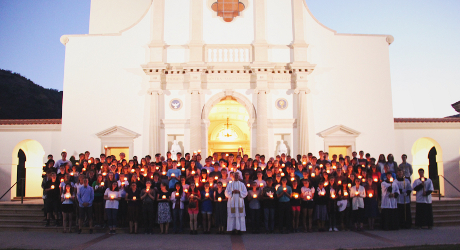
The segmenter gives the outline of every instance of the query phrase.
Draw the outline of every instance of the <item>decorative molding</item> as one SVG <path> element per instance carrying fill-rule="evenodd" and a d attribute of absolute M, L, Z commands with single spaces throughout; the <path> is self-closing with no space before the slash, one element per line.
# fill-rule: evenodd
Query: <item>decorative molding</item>
<path fill-rule="evenodd" d="M 275 101 L 275 107 L 279 110 L 286 110 L 288 106 L 288 101 L 284 98 L 280 98 Z"/>
<path fill-rule="evenodd" d="M 230 96 L 236 99 L 239 103 L 245 107 L 248 112 L 250 119 L 255 119 L 256 115 L 256 111 L 254 106 L 250 100 L 245 96 L 237 92 L 232 91 L 232 95 L 227 95 L 228 92 L 229 94 L 229 89 L 224 91 L 216 94 L 208 100 L 206 104 L 204 106 L 202 112 L 202 119 L 207 119 L 211 110 L 213 106 L 220 102 L 224 97 Z"/>
<path fill-rule="evenodd" d="M 395 122 L 394 124 L 394 128 L 397 129 L 403 130 L 404 129 L 460 129 L 460 123 L 456 123 L 428 122 L 415 122 L 399 123 Z"/>
<path fill-rule="evenodd" d="M 0 125 L 0 132 L 44 132 L 48 131 L 52 132 L 57 131 L 61 131 L 61 124 L 34 124 L 32 125 Z"/>
<path fill-rule="evenodd" d="M 107 129 L 96 134 L 97 137 L 101 138 L 105 138 L 109 137 L 114 138 L 130 138 L 134 139 L 140 136 L 141 135 L 137 133 L 120 126 L 114 126 L 112 127 Z"/>
<path fill-rule="evenodd" d="M 271 128 L 296 128 L 297 126 L 297 120 L 295 119 L 268 119 L 268 127 Z"/>
<path fill-rule="evenodd" d="M 161 119 L 161 127 L 166 129 L 173 128 L 189 128 L 190 124 L 190 119 Z"/>
<path fill-rule="evenodd" d="M 180 99 L 176 98 L 175 98 L 170 101 L 169 106 L 171 110 L 176 111 L 180 110 L 183 106 L 183 103 Z"/>
<path fill-rule="evenodd" d="M 360 132 L 357 131 L 343 125 L 337 125 L 318 133 L 317 135 L 323 138 L 330 137 L 356 137 L 360 135 Z"/>

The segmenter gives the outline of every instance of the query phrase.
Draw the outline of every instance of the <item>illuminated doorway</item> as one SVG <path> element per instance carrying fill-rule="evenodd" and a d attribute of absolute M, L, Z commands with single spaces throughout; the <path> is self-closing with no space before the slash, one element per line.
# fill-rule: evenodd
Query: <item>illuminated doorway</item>
<path fill-rule="evenodd" d="M 248 112 L 244 106 L 240 104 L 237 100 L 230 96 L 227 96 L 214 106 L 209 113 L 208 120 L 209 118 L 210 123 L 208 131 L 208 155 L 211 155 L 216 152 L 219 153 L 233 153 L 238 152 L 239 147 L 242 147 L 244 153 L 250 155 L 250 131 L 248 123 L 249 117 Z"/>
<path fill-rule="evenodd" d="M 423 168 L 425 173 L 425 177 L 429 177 L 433 182 L 434 187 L 435 185 L 435 193 L 439 191 L 441 195 L 444 195 L 444 180 L 436 175 L 444 175 L 443 160 L 443 154 L 442 149 L 438 142 L 431 138 L 425 137 L 419 139 L 413 144 L 412 149 L 412 161 L 413 171 L 412 180 L 419 178 L 418 173 L 418 169 Z"/>

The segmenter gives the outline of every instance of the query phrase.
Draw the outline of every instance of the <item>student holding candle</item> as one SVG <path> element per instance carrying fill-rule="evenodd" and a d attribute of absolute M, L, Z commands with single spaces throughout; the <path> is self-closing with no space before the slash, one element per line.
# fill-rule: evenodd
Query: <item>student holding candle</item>
<path fill-rule="evenodd" d="M 197 175 L 200 176 L 201 172 L 197 167 L 196 165 L 196 161 L 191 160 L 189 166 L 186 171 L 186 176 L 187 180 L 189 183 L 193 182 L 195 174 L 199 174 Z"/>
<path fill-rule="evenodd" d="M 78 234 L 80 234 L 82 230 L 83 222 L 85 218 L 85 216 L 88 218 L 90 229 L 89 231 L 91 235 L 93 232 L 93 212 L 92 214 L 93 209 L 92 205 L 94 198 L 94 189 L 90 186 L 88 184 L 88 178 L 84 177 L 83 181 L 84 185 L 80 187 L 77 193 L 77 197 L 79 205 L 79 229 Z"/>
<path fill-rule="evenodd" d="M 324 187 L 324 183 L 323 181 L 319 181 L 318 186 L 316 189 L 315 195 L 315 220 L 317 220 L 319 233 L 320 232 L 324 232 L 325 230 L 325 223 L 328 219 L 328 214 L 327 207 L 329 194 L 325 188 Z"/>
<path fill-rule="evenodd" d="M 105 192 L 105 184 L 103 180 L 103 176 L 101 175 L 97 175 L 97 180 L 91 184 L 94 189 L 94 194 L 93 209 L 95 220 L 96 227 L 101 227 L 103 223 L 104 215 L 104 201 L 103 197 Z"/>
<path fill-rule="evenodd" d="M 117 182 L 112 182 L 112 183 L 109 188 L 106 189 L 104 195 L 105 205 L 105 209 L 108 221 L 109 233 L 110 234 L 116 234 L 117 217 L 120 195 Z"/>
<path fill-rule="evenodd" d="M 141 191 L 140 193 L 140 197 L 142 201 L 142 208 L 145 231 L 145 234 L 153 234 L 154 219 L 155 217 L 154 213 L 155 211 L 154 207 L 155 203 L 156 191 L 153 187 L 152 189 L 151 181 L 147 179 L 146 184 L 146 188 Z"/>
<path fill-rule="evenodd" d="M 132 182 L 130 188 L 127 189 L 126 194 L 126 199 L 128 202 L 128 220 L 129 222 L 130 234 L 136 233 L 137 235 L 138 231 L 139 209 L 141 200 L 140 197 L 140 191 L 137 187 L 137 183 L 136 182 Z"/>
<path fill-rule="evenodd" d="M 305 232 L 312 232 L 313 213 L 314 205 L 315 207 L 314 200 L 315 188 L 310 186 L 310 180 L 305 178 L 303 179 L 302 180 L 303 186 L 301 189 L 301 195 L 302 199 L 301 203 L 303 222 L 303 224 Z M 308 228 L 307 225 L 307 218 L 308 220 Z"/>
<path fill-rule="evenodd" d="M 368 225 L 370 230 L 374 230 L 374 226 L 375 218 L 379 216 L 378 203 L 378 184 L 374 182 L 372 175 L 367 176 L 367 184 L 365 187 L 366 194 L 366 198 L 364 198 L 364 207 L 365 217 L 368 218 Z"/>
<path fill-rule="evenodd" d="M 61 199 L 62 207 L 61 205 L 62 210 L 63 224 L 63 233 L 70 233 L 71 231 L 72 225 L 72 221 L 73 205 L 75 198 L 72 185 L 70 183 L 66 183 L 64 187 L 63 191 L 61 195 Z M 67 227 L 68 224 L 68 229 Z"/>
<path fill-rule="evenodd" d="M 340 186 L 337 187 L 334 176 L 329 177 L 329 184 L 326 188 L 330 195 L 329 196 L 328 212 L 329 218 L 329 232 L 335 231 L 339 231 L 337 228 L 337 211 L 338 207 L 337 206 L 338 194 L 337 190 L 342 187 Z"/>
<path fill-rule="evenodd" d="M 60 192 L 59 188 L 60 182 L 57 178 L 57 176 L 55 172 L 50 171 L 50 175 L 51 179 L 47 181 L 44 188 L 46 197 L 45 198 L 45 209 L 47 213 L 47 219 L 46 226 L 50 226 L 50 217 L 53 216 L 58 213 L 58 206 L 60 199 Z M 56 225 L 58 225 L 57 217 L 55 218 L 56 222 Z"/>
<path fill-rule="evenodd" d="M 387 171 L 385 181 L 381 183 L 382 193 L 381 209 L 382 213 L 381 223 L 384 230 L 397 230 L 399 227 L 397 208 L 397 202 L 396 198 L 398 197 L 399 193 L 398 185 L 392 180 L 392 173 Z"/>
<path fill-rule="evenodd" d="M 260 204 L 261 194 L 262 188 L 259 189 L 257 180 L 251 183 L 251 187 L 248 191 L 247 199 L 248 199 L 249 206 L 249 210 L 251 217 L 251 223 L 252 233 L 254 234 L 258 234 L 259 232 L 260 218 L 260 212 L 261 208 Z"/>
<path fill-rule="evenodd" d="M 177 169 L 177 163 L 178 162 L 174 161 L 172 163 L 172 169 L 170 169 L 168 170 L 166 175 L 167 175 L 169 182 L 169 189 L 174 189 L 177 182 L 180 182 L 181 170 L 179 169 Z"/>
<path fill-rule="evenodd" d="M 262 203 L 264 211 L 264 218 L 266 233 L 270 234 L 274 233 L 275 215 L 276 203 L 276 190 L 274 186 L 273 188 L 273 178 L 269 176 L 266 180 L 266 186 L 263 188 Z"/>
<path fill-rule="evenodd" d="M 167 184 L 163 182 L 162 181 L 160 190 L 159 190 L 157 195 L 158 205 L 158 214 L 157 221 L 160 225 L 160 228 L 161 234 L 168 234 L 169 224 L 172 220 L 171 221 L 170 200 L 170 193 L 167 188 Z"/>
<path fill-rule="evenodd" d="M 188 191 L 187 195 L 188 201 L 189 199 L 188 209 L 187 209 L 189 214 L 190 220 L 190 234 L 197 234 L 197 227 L 198 221 L 197 223 L 197 218 L 199 211 L 199 200 L 201 199 L 201 195 L 200 191 L 196 188 L 196 183 L 192 182 Z"/>
<path fill-rule="evenodd" d="M 225 234 L 225 230 L 227 217 L 227 199 L 225 195 L 225 191 L 223 187 L 222 182 L 218 181 L 216 185 L 217 185 L 217 189 L 214 192 L 215 212 L 215 223 L 218 230 L 217 234 Z"/>
<path fill-rule="evenodd" d="M 291 221 L 290 214 L 292 209 L 290 203 L 290 201 L 292 193 L 292 189 L 291 187 L 287 185 L 287 178 L 282 176 L 281 180 L 281 184 L 278 188 L 276 193 L 278 198 L 278 211 L 280 232 L 288 234 L 291 227 L 290 223 L 291 225 L 292 219 Z M 286 230 L 284 230 L 284 225 L 286 226 Z"/>
<path fill-rule="evenodd" d="M 416 207 L 415 226 L 418 228 L 426 227 L 429 229 L 431 229 L 433 225 L 432 199 L 431 194 L 434 190 L 432 180 L 428 178 L 424 177 L 424 169 L 420 168 L 418 171 L 420 178 L 414 180 L 413 188 L 416 192 Z"/>
<path fill-rule="evenodd" d="M 350 198 L 352 198 L 351 204 L 352 206 L 352 216 L 355 230 L 360 231 L 364 230 L 363 229 L 364 217 L 364 199 L 362 199 L 366 196 L 365 189 L 361 184 L 361 179 L 356 177 L 355 181 L 355 185 L 351 187 L 350 192 Z M 359 228 L 358 226 L 359 223 Z"/>
<path fill-rule="evenodd" d="M 291 197 L 290 203 L 292 211 L 293 229 L 294 233 L 298 233 L 299 231 L 299 221 L 301 209 L 301 187 L 302 186 L 298 185 L 298 181 L 299 180 L 295 179 L 292 182 L 292 190 L 293 194 Z"/>
<path fill-rule="evenodd" d="M 173 229 L 175 234 L 182 233 L 183 229 L 183 222 L 184 204 L 186 197 L 181 184 L 182 183 L 178 182 L 175 184 L 175 188 L 174 190 L 171 194 L 171 198 L 173 215 Z"/>
<path fill-rule="evenodd" d="M 211 219 L 213 208 L 212 202 L 213 200 L 213 193 L 208 182 L 204 183 L 204 188 L 201 192 L 201 211 L 202 217 L 203 233 L 206 234 L 210 234 L 211 223 Z M 203 169 L 202 174 L 207 170 Z"/>
<path fill-rule="evenodd" d="M 395 181 L 400 191 L 400 195 L 397 198 L 397 203 L 399 218 L 399 224 L 400 228 L 405 228 L 410 230 L 412 222 L 411 207 L 411 201 L 410 195 L 412 191 L 411 182 L 409 178 L 404 176 L 404 172 L 401 168 L 397 170 L 397 177 Z"/>

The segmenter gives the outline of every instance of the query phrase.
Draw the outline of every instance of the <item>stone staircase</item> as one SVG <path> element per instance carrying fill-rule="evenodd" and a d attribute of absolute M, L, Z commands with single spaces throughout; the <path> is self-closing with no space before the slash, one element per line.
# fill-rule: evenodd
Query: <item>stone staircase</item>
<path fill-rule="evenodd" d="M 60 232 L 62 231 L 62 227 L 57 227 L 53 226 L 45 227 L 44 214 L 42 210 L 43 206 L 42 204 L 20 204 L 20 202 L 10 202 L 8 203 L 0 203 L 0 231 L 9 231 L 13 230 L 18 231 L 37 231 Z M 460 225 L 460 199 L 456 200 L 449 200 L 433 201 L 434 225 L 435 227 L 446 226 L 456 226 Z M 103 233 L 108 230 L 100 228 L 95 228 L 94 233 Z M 413 220 L 415 220 L 415 203 L 412 203 L 412 212 Z M 127 229 L 118 229 L 117 232 L 122 233 L 127 232 Z M 82 231 L 87 231 L 87 228 Z"/>

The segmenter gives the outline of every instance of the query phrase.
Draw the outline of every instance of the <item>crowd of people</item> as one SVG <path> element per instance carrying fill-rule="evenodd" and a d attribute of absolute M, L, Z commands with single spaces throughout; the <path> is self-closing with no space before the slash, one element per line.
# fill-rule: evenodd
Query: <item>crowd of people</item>
<path fill-rule="evenodd" d="M 429 228 L 433 227 L 432 199 L 433 185 L 431 180 L 425 176 L 423 168 L 418 170 L 419 179 L 411 180 L 412 166 L 406 162 L 407 156 L 402 154 L 402 163 L 398 165 L 391 154 L 386 157 L 382 154 L 376 159 L 361 151 L 350 156 L 334 155 L 330 158 L 327 152 L 320 151 L 318 158 L 312 154 L 298 156 L 294 159 L 284 153 L 267 160 L 264 155 L 255 155 L 254 160 L 240 150 L 237 155 L 215 153 L 202 161 L 201 152 L 172 155 L 169 151 L 164 157 L 157 153 L 152 160 L 149 154 L 139 161 L 136 156 L 127 160 L 122 152 L 118 157 L 101 154 L 99 158 L 92 158 L 89 152 L 81 153 L 78 158 L 68 159 L 65 150 L 56 162 L 50 154 L 44 170 L 42 187 L 45 207 L 46 226 L 62 226 L 64 234 L 71 232 L 75 221 L 79 235 L 85 226 L 89 226 L 89 232 L 93 233 L 93 227 L 106 228 L 109 234 L 115 234 L 118 227 L 129 227 L 129 232 L 136 234 L 140 231 L 150 235 L 159 228 L 160 234 L 183 233 L 188 221 L 191 234 L 198 234 L 198 227 L 203 234 L 223 233 L 241 234 L 248 226 L 252 233 L 290 233 L 324 231 L 363 230 L 365 224 L 367 229 L 374 230 L 377 219 L 382 230 L 408 229 L 412 227 L 411 196 L 415 193 L 416 206 L 415 228 Z"/>

